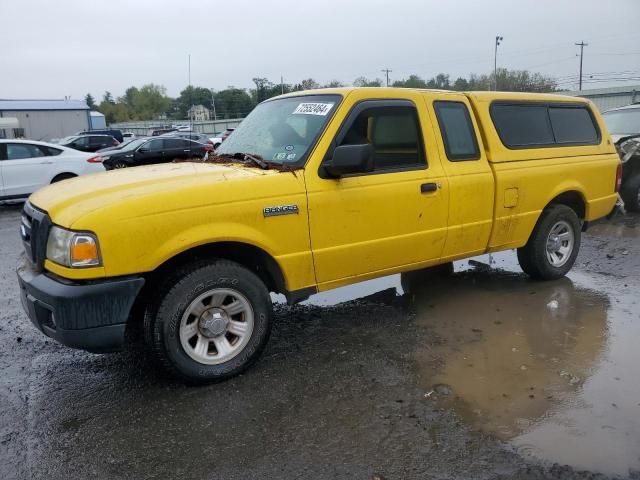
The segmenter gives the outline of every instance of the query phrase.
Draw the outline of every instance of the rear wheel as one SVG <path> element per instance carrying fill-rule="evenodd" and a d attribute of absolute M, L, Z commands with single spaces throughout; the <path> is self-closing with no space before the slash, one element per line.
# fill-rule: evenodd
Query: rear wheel
<path fill-rule="evenodd" d="M 186 382 L 202 384 L 222 380 L 241 373 L 258 358 L 269 337 L 272 317 L 272 304 L 267 288 L 254 273 L 236 263 L 223 260 L 191 265 L 180 270 L 161 287 L 158 297 L 148 309 L 145 320 L 146 335 L 156 355 L 169 372 Z"/>
<path fill-rule="evenodd" d="M 127 168 L 128 166 L 125 162 L 121 161 L 116 161 L 118 162 L 113 163 L 112 168 L 115 169 Z"/>
<path fill-rule="evenodd" d="M 625 209 L 636 212 L 640 211 L 640 172 L 636 172 L 632 177 L 626 180 L 622 186 L 620 194 L 625 204 Z"/>
<path fill-rule="evenodd" d="M 574 210 L 565 205 L 552 205 L 544 210 L 529 239 L 528 243 L 517 251 L 519 263 L 524 272 L 535 279 L 550 280 L 563 277 L 573 266 L 579 250 L 581 234 L 581 226 L 580 221 Z"/>

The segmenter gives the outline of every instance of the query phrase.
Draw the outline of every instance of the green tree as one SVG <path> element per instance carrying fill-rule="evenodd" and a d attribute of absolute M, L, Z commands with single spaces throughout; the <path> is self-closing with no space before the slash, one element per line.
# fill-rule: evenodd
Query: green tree
<path fill-rule="evenodd" d="M 252 110 L 255 105 L 250 95 L 245 90 L 231 86 L 226 89 L 218 92 L 215 95 L 216 111 L 218 118 L 240 118 L 244 117 Z"/>
<path fill-rule="evenodd" d="M 449 74 L 439 73 L 434 77 L 427 81 L 427 88 L 442 89 L 448 90 L 451 89 Z"/>
<path fill-rule="evenodd" d="M 406 80 L 402 80 L 394 81 L 392 85 L 393 87 L 412 88 L 427 88 L 427 84 L 424 79 L 416 75 L 412 74 Z"/>
<path fill-rule="evenodd" d="M 93 96 L 89 93 L 87 93 L 85 97 L 85 101 L 86 103 L 90 109 L 91 110 L 95 110 L 97 109 L 97 105 L 95 104 L 95 100 Z"/>
<path fill-rule="evenodd" d="M 308 90 L 321 88 L 318 82 L 311 78 L 307 78 L 309 79 L 302 80 L 301 84 L 302 90 Z"/>
<path fill-rule="evenodd" d="M 106 102 L 114 104 L 115 102 L 112 96 L 111 92 L 107 91 L 106 90 L 103 96 L 103 102 Z"/>
<path fill-rule="evenodd" d="M 343 87 L 346 85 L 342 82 L 334 79 L 329 82 L 321 87 L 322 88 L 338 88 Z"/>
<path fill-rule="evenodd" d="M 189 86 L 180 92 L 180 96 L 177 98 L 177 102 L 179 117 L 183 119 L 187 118 L 189 109 L 195 105 L 202 105 L 209 109 L 212 108 L 213 93 L 209 88 Z"/>
<path fill-rule="evenodd" d="M 455 81 L 453 85 L 453 90 L 460 91 L 465 91 L 469 90 L 469 81 L 464 78 L 460 77 L 455 80 Z"/>
<path fill-rule="evenodd" d="M 380 87 L 384 84 L 382 80 L 378 78 L 371 80 L 370 80 L 363 76 L 356 78 L 353 83 L 355 87 Z"/>

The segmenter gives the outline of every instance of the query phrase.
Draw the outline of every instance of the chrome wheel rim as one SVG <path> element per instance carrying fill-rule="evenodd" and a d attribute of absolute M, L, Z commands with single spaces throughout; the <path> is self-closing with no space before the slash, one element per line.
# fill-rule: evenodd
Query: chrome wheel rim
<path fill-rule="evenodd" d="M 254 313 L 250 303 L 246 297 L 234 289 L 216 288 L 203 293 L 190 303 L 183 314 L 180 325 L 179 334 L 181 345 L 187 355 L 197 362 L 209 365 L 215 365 L 227 362 L 236 356 L 245 348 L 251 337 L 254 327 Z"/>
<path fill-rule="evenodd" d="M 118 163 L 114 164 L 113 168 L 115 169 L 119 169 L 126 168 L 126 165 L 122 163 Z"/>
<path fill-rule="evenodd" d="M 566 264 L 572 254 L 575 242 L 575 238 L 573 230 L 570 224 L 564 220 L 560 220 L 553 225 L 548 236 L 546 246 L 546 253 L 547 259 L 552 266 L 557 267 L 561 267 Z"/>

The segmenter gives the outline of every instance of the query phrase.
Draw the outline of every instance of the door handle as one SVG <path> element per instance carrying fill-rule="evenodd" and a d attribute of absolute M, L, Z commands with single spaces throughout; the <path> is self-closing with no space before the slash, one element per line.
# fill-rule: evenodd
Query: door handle
<path fill-rule="evenodd" d="M 45 165 L 51 164 L 54 162 L 49 161 L 43 161 L 39 163 Z"/>
<path fill-rule="evenodd" d="M 427 183 L 421 184 L 420 189 L 421 193 L 427 193 L 434 192 L 438 190 L 439 186 L 437 183 L 433 182 L 429 183 Z"/>

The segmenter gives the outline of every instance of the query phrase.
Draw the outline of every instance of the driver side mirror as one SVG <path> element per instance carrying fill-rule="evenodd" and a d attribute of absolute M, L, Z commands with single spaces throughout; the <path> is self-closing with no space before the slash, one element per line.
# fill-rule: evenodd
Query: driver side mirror
<path fill-rule="evenodd" d="M 338 178 L 346 174 L 361 173 L 365 173 L 373 171 L 374 167 L 373 158 L 374 160 L 374 153 L 372 144 L 361 144 L 359 145 L 343 145 L 335 148 L 332 159 L 324 164 L 325 171 L 331 178 Z"/>

